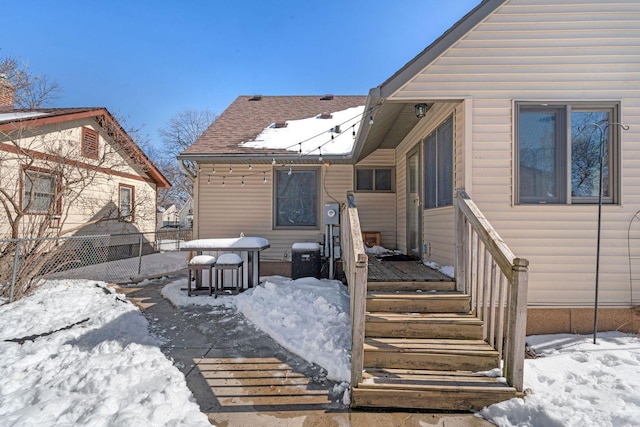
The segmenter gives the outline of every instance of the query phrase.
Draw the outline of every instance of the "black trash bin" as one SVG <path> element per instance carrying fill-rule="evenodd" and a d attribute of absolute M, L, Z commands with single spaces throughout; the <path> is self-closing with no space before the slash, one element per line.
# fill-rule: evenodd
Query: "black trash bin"
<path fill-rule="evenodd" d="M 304 243 L 294 243 L 292 246 L 292 279 L 297 279 L 303 277 L 314 277 L 318 279 L 320 278 L 321 270 L 320 245 L 317 243 L 312 243 L 306 242 Z"/>

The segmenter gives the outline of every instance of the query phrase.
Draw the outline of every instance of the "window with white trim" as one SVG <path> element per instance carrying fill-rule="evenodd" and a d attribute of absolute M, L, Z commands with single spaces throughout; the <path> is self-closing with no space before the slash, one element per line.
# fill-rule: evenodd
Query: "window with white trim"
<path fill-rule="evenodd" d="M 310 169 L 275 169 L 274 174 L 274 228 L 318 228 L 319 224 L 320 170 L 316 168 Z"/>
<path fill-rule="evenodd" d="M 600 159 L 602 155 L 602 186 L 604 203 L 616 203 L 618 198 L 618 166 L 619 134 L 617 126 L 610 125 L 618 122 L 618 114 L 619 108 L 617 103 L 565 103 L 533 104 L 524 102 L 516 104 L 516 204 L 534 204 L 597 203 L 600 189 Z"/>

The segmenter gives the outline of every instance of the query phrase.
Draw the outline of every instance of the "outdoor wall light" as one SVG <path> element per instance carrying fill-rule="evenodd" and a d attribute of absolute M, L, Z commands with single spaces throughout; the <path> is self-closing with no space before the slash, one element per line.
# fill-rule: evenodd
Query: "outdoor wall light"
<path fill-rule="evenodd" d="M 428 109 L 428 108 L 427 104 L 423 103 L 419 103 L 421 104 L 416 104 L 414 108 L 415 108 L 415 114 L 418 119 L 422 118 L 425 116 Z"/>

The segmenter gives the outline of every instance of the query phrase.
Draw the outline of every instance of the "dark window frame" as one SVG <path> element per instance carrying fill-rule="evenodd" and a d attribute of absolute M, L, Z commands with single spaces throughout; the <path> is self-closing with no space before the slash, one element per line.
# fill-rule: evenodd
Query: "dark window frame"
<path fill-rule="evenodd" d="M 445 119 L 430 133 L 422 140 L 423 152 L 423 175 L 422 179 L 423 187 L 423 207 L 425 210 L 430 209 L 434 209 L 453 205 L 453 188 L 455 180 L 455 116 L 452 114 Z M 446 139 L 446 129 L 450 125 L 450 139 Z"/>
<path fill-rule="evenodd" d="M 379 193 L 395 193 L 395 167 L 391 166 L 355 166 L 354 173 L 354 187 L 356 192 L 361 193 L 370 193 L 374 192 Z M 360 189 L 358 181 L 358 171 L 366 171 L 370 170 L 372 174 L 372 189 Z M 378 171 L 389 171 L 390 178 L 389 189 L 380 189 L 376 188 L 377 179 Z"/>
<path fill-rule="evenodd" d="M 600 101 L 550 102 L 546 103 L 521 101 L 514 104 L 514 205 L 525 205 L 548 204 L 556 205 L 571 204 L 598 204 L 597 188 L 591 196 L 573 195 L 577 190 L 574 186 L 574 172 L 578 173 L 578 160 L 574 153 L 581 141 L 573 134 L 587 132 L 590 136 L 585 144 L 589 150 L 589 141 L 600 140 L 600 129 L 605 130 L 602 138 L 606 146 L 606 159 L 603 204 L 619 204 L 621 199 L 620 188 L 620 148 L 621 144 L 619 127 L 615 124 L 620 123 L 620 101 Z M 526 195 L 523 186 L 523 159 L 521 137 L 523 113 L 555 113 L 557 117 L 555 121 L 555 152 L 551 157 L 556 162 L 552 179 L 556 182 L 552 185 L 555 195 Z M 574 123 L 574 113 L 608 114 L 606 127 L 582 126 L 577 128 Z M 599 160 L 596 173 L 591 171 L 593 180 L 599 173 Z M 599 157 L 599 151 L 594 153 Z M 592 165 L 593 171 L 597 165 Z"/>
<path fill-rule="evenodd" d="M 278 167 L 273 169 L 272 218 L 272 225 L 274 230 L 319 230 L 321 226 L 321 183 L 322 177 L 321 168 L 317 167 Z M 315 174 L 315 209 L 313 209 L 316 221 L 312 224 L 303 224 L 295 223 L 291 225 L 284 225 L 278 222 L 279 217 L 278 213 L 280 206 L 280 202 L 285 197 L 278 197 L 281 177 L 294 177 L 298 174 L 312 172 Z M 291 175 L 288 175 L 289 170 L 291 170 Z"/>

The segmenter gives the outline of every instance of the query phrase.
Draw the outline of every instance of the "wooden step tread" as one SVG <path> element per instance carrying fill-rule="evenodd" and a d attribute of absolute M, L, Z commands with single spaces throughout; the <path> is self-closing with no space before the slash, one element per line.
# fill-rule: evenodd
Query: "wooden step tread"
<path fill-rule="evenodd" d="M 469 296 L 457 291 L 429 291 L 421 292 L 413 291 L 415 292 L 399 291 L 388 292 L 372 291 L 367 291 L 367 299 L 469 299 Z"/>
<path fill-rule="evenodd" d="M 362 383 L 352 389 L 351 402 L 351 407 L 402 408 L 447 410 L 458 411 L 464 410 L 477 411 L 489 405 L 516 397 L 523 397 L 513 388 L 508 386 L 500 387 L 447 386 L 427 385 L 415 388 L 389 387 L 385 385 L 371 385 Z"/>
<path fill-rule="evenodd" d="M 366 316 L 366 321 L 385 322 L 425 322 L 439 324 L 465 324 L 482 325 L 483 321 L 468 313 L 404 313 L 382 312 L 368 312 Z"/>
<path fill-rule="evenodd" d="M 486 356 L 497 356 L 498 352 L 490 345 L 482 340 L 445 339 L 405 338 L 378 338 L 366 337 L 364 343 L 364 351 L 392 352 L 411 353 L 429 353 L 446 354 Z"/>
<path fill-rule="evenodd" d="M 420 291 L 424 292 L 435 291 L 455 291 L 457 285 L 452 281 L 368 281 L 367 285 L 367 289 L 371 291 L 382 292 L 394 292 L 398 291 L 403 292 L 413 292 Z"/>
<path fill-rule="evenodd" d="M 512 388 L 501 378 L 491 377 L 477 373 L 456 371 L 415 370 L 398 369 L 367 369 L 363 374 L 363 379 L 359 387 L 374 386 L 388 388 L 416 388 L 436 386 L 440 386 L 453 388 L 460 387 L 483 388 L 483 387 L 496 388 Z"/>

